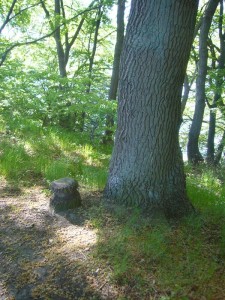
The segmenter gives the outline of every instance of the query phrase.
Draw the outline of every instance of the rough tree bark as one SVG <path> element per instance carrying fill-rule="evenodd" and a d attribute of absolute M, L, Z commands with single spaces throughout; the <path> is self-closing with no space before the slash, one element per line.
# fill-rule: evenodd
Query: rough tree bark
<path fill-rule="evenodd" d="M 199 43 L 199 54 L 198 73 L 196 81 L 196 97 L 195 110 L 192 123 L 190 128 L 187 149 L 188 157 L 188 161 L 194 164 L 198 164 L 200 162 L 204 160 L 200 152 L 199 147 L 199 138 L 204 114 L 205 104 L 205 84 L 207 72 L 207 66 L 208 54 L 207 43 L 209 30 L 211 25 L 212 19 L 217 7 L 220 0 L 210 0 L 206 9 L 202 22 L 200 30 Z"/>
<path fill-rule="evenodd" d="M 118 125 L 113 153 L 111 161 L 108 179 L 105 190 L 105 194 L 108 201 L 128 205 L 133 205 L 154 211 L 161 210 L 168 216 L 176 217 L 185 215 L 193 209 L 186 195 L 186 188 L 183 164 L 178 138 L 179 127 L 181 118 L 181 100 L 182 86 L 192 42 L 198 3 L 196 0 L 133 0 L 121 60 L 121 70 L 119 84 L 119 92 Z"/>

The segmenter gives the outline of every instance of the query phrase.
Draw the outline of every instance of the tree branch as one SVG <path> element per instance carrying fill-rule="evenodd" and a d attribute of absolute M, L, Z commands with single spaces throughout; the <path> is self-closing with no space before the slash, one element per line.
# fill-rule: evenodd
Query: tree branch
<path fill-rule="evenodd" d="M 54 34 L 54 31 L 52 32 L 32 41 L 17 43 L 16 43 L 8 48 L 2 55 L 0 62 L 0 66 L 2 66 L 7 57 L 7 56 L 14 48 L 26 45 L 34 44 L 51 36 Z"/>
<path fill-rule="evenodd" d="M 35 4 L 29 6 L 25 8 L 20 10 L 19 12 L 15 14 L 10 18 L 9 17 L 9 22 L 13 19 L 19 15 L 23 12 L 29 9 L 39 5 L 40 3 L 41 5 L 41 1 L 39 2 L 38 2 Z"/>
<path fill-rule="evenodd" d="M 52 21 L 50 19 L 50 14 L 43 0 L 39 1 L 41 2 L 41 5 L 45 13 L 46 17 L 49 21 L 50 26 L 51 30 L 54 30 L 54 26 Z"/>
<path fill-rule="evenodd" d="M 67 44 L 66 42 L 65 57 L 65 61 L 67 64 L 69 57 L 69 53 L 77 38 L 82 27 L 85 20 L 85 16 L 83 16 L 73 36 L 70 42 L 69 43 L 69 39 Z M 93 0 L 88 7 L 88 8 L 92 8 L 96 1 L 97 0 Z M 96 6 L 96 10 L 98 8 L 99 10 L 99 6 L 97 8 Z"/>
<path fill-rule="evenodd" d="M 104 40 L 111 35 L 116 32 L 118 31 L 116 30 L 114 30 L 112 31 L 100 39 L 98 39 L 98 43 L 99 43 L 103 40 Z"/>
<path fill-rule="evenodd" d="M 10 8 L 6 18 L 4 22 L 3 23 L 3 24 L 0 29 L 0 35 L 2 31 L 6 25 L 9 21 L 10 20 L 10 16 L 12 13 L 15 5 L 17 1 L 18 0 L 13 0 L 13 1 Z"/>
<path fill-rule="evenodd" d="M 50 33 L 43 36 L 32 41 L 24 42 L 20 42 L 16 43 L 8 48 L 1 56 L 0 63 L 0 67 L 2 66 L 8 55 L 14 48 L 26 45 L 34 44 L 47 38 L 53 35 L 54 35 L 58 28 L 59 27 L 61 27 L 65 25 L 66 24 L 62 23 L 53 30 Z M 97 9 L 100 7 L 98 6 L 94 7 L 88 8 L 87 9 L 79 13 L 73 17 L 68 20 L 67 22 L 69 22 L 75 19 L 81 15 L 92 10 Z M 43 0 L 41 0 L 41 5 L 43 2 Z M 49 13 L 48 10 L 47 13 Z"/>
<path fill-rule="evenodd" d="M 82 18 L 77 28 L 77 29 L 74 34 L 71 40 L 68 44 L 66 48 L 65 56 L 66 62 L 68 62 L 69 56 L 69 54 L 70 50 L 78 36 L 79 33 L 85 20 L 85 17 L 82 17 Z"/>

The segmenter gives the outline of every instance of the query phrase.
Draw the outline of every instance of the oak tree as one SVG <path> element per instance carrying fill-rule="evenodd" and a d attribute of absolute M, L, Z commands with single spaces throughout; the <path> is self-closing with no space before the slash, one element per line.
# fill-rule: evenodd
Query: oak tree
<path fill-rule="evenodd" d="M 116 201 L 121 204 L 139 206 L 145 209 L 162 210 L 167 216 L 174 217 L 182 216 L 191 211 L 192 207 L 187 197 L 184 171 L 178 136 L 181 114 L 181 92 L 193 37 L 198 4 L 198 0 L 132 0 L 131 9 L 121 60 L 121 69 L 118 92 L 119 107 L 118 112 L 118 124 L 107 184 L 105 190 L 106 198 L 112 202 Z"/>

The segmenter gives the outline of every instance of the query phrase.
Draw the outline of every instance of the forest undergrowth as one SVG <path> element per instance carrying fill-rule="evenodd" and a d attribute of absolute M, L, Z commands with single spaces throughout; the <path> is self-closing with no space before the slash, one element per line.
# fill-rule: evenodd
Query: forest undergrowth
<path fill-rule="evenodd" d="M 100 144 L 91 143 L 89 137 L 84 134 L 78 134 L 58 128 L 33 128 L 29 125 L 17 130 L 7 130 L 3 125 L 0 131 L 0 174 L 1 178 L 0 197 L 1 222 L 0 241 L 1 270 L 0 299 L 129 299 L 213 299 L 225 299 L 225 171 L 223 166 L 215 169 L 203 165 L 194 169 L 190 166 L 186 166 L 188 196 L 196 209 L 196 213 L 179 221 L 157 220 L 153 221 L 143 217 L 138 209 L 129 209 L 118 207 L 111 212 L 102 202 L 102 192 L 106 180 L 111 148 Z M 48 187 L 50 182 L 61 177 L 73 177 L 79 181 L 83 204 L 81 208 L 53 216 L 48 211 L 49 192 Z"/>

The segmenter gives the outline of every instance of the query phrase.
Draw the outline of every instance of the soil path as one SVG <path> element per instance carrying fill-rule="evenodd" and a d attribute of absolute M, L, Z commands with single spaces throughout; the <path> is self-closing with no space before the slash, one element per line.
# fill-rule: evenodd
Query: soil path
<path fill-rule="evenodd" d="M 85 207 L 59 215 L 52 215 L 48 209 L 49 198 L 43 192 L 43 188 L 37 187 L 23 191 L 9 187 L 6 182 L 2 182 L 0 188 L 0 300 L 7 300 L 50 299 L 54 300 L 73 299 L 117 299 L 116 288 L 110 285 L 109 280 L 109 276 L 110 270 L 102 269 L 97 265 L 93 255 L 97 239 L 97 232 L 91 226 L 87 211 Z M 99 195 L 82 195 L 84 200 L 88 199 L 92 201 L 97 201 Z"/>

